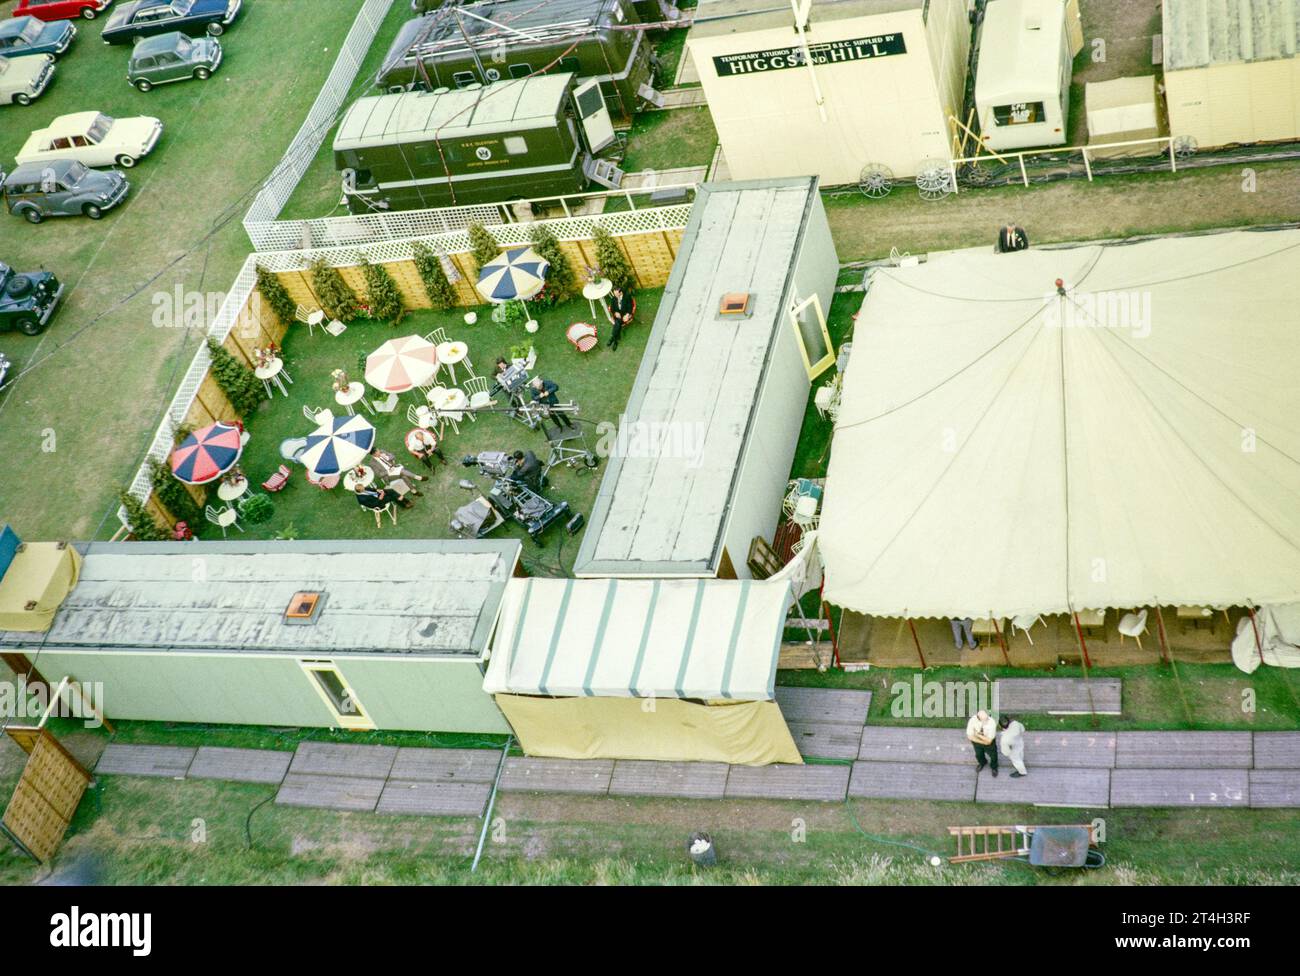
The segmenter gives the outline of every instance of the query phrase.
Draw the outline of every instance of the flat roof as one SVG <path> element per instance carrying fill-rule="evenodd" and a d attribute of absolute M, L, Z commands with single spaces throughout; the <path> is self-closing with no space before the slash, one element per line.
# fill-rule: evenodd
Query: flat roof
<path fill-rule="evenodd" d="M 1016 99 L 1039 93 L 1057 93 L 1060 89 L 1065 28 L 1065 0 L 991 0 L 986 8 L 980 35 L 975 91 L 977 100 L 983 101 L 1001 98 Z"/>
<path fill-rule="evenodd" d="M 1219 0 L 1163 0 L 1164 67 L 1165 71 L 1235 63 L 1294 58 L 1300 48 L 1300 0 L 1234 0 L 1230 4 Z"/>
<path fill-rule="evenodd" d="M 496 134 L 503 131 L 554 127 L 573 76 L 568 72 L 498 82 L 485 86 L 432 92 L 414 91 L 361 98 L 351 105 L 340 122 L 333 144 L 334 151 L 427 141 L 435 137 L 449 139 Z"/>
<path fill-rule="evenodd" d="M 720 559 L 723 534 L 744 449 L 776 336 L 785 321 L 782 304 L 816 193 L 815 176 L 757 181 L 703 184 L 698 191 L 573 571 L 584 576 L 712 575 Z M 724 293 L 749 292 L 751 316 L 719 319 L 718 312 Z"/>
<path fill-rule="evenodd" d="M 42 647 L 46 651 L 74 649 L 134 652 L 281 654 L 300 656 L 375 654 L 479 657 L 485 650 L 521 547 L 519 541 L 404 540 L 382 541 L 337 541 L 283 542 L 95 543 L 86 547 L 80 578 L 46 633 L 0 632 L 0 648 Z M 282 616 L 297 591 L 324 591 L 325 601 L 315 624 L 287 625 Z"/>
<path fill-rule="evenodd" d="M 793 14 L 789 1 L 783 4 L 774 0 L 700 0 L 690 30 L 690 36 L 700 38 L 732 34 L 740 34 L 777 27 L 793 27 Z M 814 0 L 811 7 L 810 23 L 835 21 L 854 17 L 866 17 L 922 9 L 927 0 Z M 791 45 L 797 43 L 797 36 L 792 31 Z"/>

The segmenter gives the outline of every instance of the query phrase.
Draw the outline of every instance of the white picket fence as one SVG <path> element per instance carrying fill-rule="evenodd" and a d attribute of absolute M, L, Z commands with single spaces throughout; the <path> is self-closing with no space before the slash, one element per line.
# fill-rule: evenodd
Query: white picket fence
<path fill-rule="evenodd" d="M 274 223 L 332 127 L 379 29 L 395 0 L 365 0 L 354 21 L 331 70 L 307 116 L 272 175 L 263 185 L 243 219 L 246 231 L 257 249 L 256 235 L 266 223 Z"/>

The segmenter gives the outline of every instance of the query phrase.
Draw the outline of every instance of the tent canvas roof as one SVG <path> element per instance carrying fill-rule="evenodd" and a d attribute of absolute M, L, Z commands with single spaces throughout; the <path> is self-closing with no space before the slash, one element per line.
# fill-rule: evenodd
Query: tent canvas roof
<path fill-rule="evenodd" d="M 508 586 L 483 689 L 487 692 L 558 696 L 645 697 L 770 701 L 791 586 L 785 581 L 558 579 L 513 580 Z"/>
<path fill-rule="evenodd" d="M 1300 253 L 1300 231 L 1226 233 L 1125 245 L 1036 249 L 1005 255 L 966 250 L 875 273 L 859 319 L 834 438 L 821 526 L 827 600 L 864 613 L 891 616 L 979 616 L 1168 604 L 1290 603 L 1300 600 L 1300 350 L 1294 334 L 1294 273 Z M 1055 294 L 1056 278 L 1064 279 L 1067 298 Z"/>
<path fill-rule="evenodd" d="M 1235 63 L 1274 60 L 1295 57 L 1300 47 L 1300 0 L 1163 0 L 1164 67 L 1166 71 Z"/>

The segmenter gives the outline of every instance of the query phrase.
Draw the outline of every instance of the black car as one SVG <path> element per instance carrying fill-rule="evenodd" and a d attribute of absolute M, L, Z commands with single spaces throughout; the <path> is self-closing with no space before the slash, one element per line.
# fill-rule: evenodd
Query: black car
<path fill-rule="evenodd" d="M 235 20 L 242 6 L 242 0 L 134 0 L 115 6 L 102 32 L 103 42 L 111 44 L 132 44 L 144 37 L 168 32 L 179 31 L 191 36 L 211 35 L 218 36 Z"/>
<path fill-rule="evenodd" d="M 29 336 L 37 335 L 44 330 L 54 312 L 63 292 L 64 287 L 54 274 L 45 271 L 16 273 L 4 263 L 0 263 L 0 332 L 15 329 Z"/>

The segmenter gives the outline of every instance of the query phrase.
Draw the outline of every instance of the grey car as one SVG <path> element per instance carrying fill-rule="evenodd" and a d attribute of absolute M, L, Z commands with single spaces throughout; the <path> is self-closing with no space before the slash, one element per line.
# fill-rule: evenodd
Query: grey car
<path fill-rule="evenodd" d="M 211 37 L 192 39 L 180 31 L 143 38 L 135 45 L 128 63 L 128 81 L 143 93 L 151 90 L 155 85 L 193 78 L 206 81 L 220 64 L 222 59 L 222 50 L 219 40 Z"/>
<path fill-rule="evenodd" d="M 9 211 L 35 224 L 50 216 L 82 215 L 97 220 L 124 199 L 129 189 L 129 184 L 124 175 L 116 170 L 102 171 L 92 170 L 76 160 L 61 159 L 20 165 L 2 181 L 0 192 Z"/>

